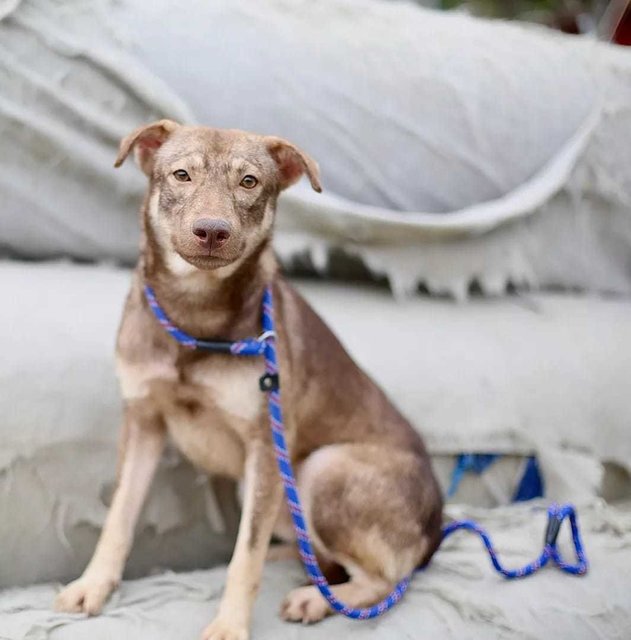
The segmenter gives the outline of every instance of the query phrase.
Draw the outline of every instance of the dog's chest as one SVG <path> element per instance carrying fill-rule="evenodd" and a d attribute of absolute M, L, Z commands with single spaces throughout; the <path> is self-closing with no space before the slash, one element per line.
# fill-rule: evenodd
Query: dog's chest
<path fill-rule="evenodd" d="M 223 357 L 210 355 L 178 368 L 165 366 L 158 368 L 147 367 L 143 370 L 136 369 L 133 387 L 140 392 L 146 401 L 158 408 L 172 439 L 180 451 L 196 465 L 209 472 L 236 477 L 241 477 L 244 460 L 244 444 L 251 438 L 253 430 L 258 429 L 265 423 L 265 395 L 259 390 L 258 381 L 264 367 L 261 358 L 232 356 Z"/>
<path fill-rule="evenodd" d="M 263 398 L 258 385 L 258 380 L 263 371 L 263 362 L 260 358 L 230 356 L 217 362 L 213 357 L 203 359 L 186 367 L 182 373 L 181 394 L 186 395 L 194 394 L 198 390 L 203 392 L 204 407 L 220 420 L 236 424 L 249 424 L 260 417 L 261 410 L 264 406 Z"/>
<path fill-rule="evenodd" d="M 164 408 L 164 416 L 170 435 L 177 446 L 193 463 L 209 472 L 231 476 L 236 478 L 241 477 L 245 458 L 245 444 L 252 436 L 252 431 L 260 427 L 265 409 L 264 398 L 258 387 L 258 379 L 261 373 L 262 362 L 257 358 L 235 357 L 227 361 L 223 359 L 218 362 L 212 357 L 200 361 L 186 368 L 182 373 L 183 382 L 178 383 L 174 389 L 175 393 L 170 405 Z"/>

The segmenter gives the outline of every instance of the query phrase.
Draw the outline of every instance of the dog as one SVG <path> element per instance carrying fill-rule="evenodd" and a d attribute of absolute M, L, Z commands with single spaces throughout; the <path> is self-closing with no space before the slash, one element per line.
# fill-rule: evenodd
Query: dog
<path fill-rule="evenodd" d="M 194 337 L 236 340 L 260 334 L 261 301 L 266 285 L 272 286 L 287 440 L 308 527 L 318 558 L 327 571 L 343 568 L 348 581 L 332 586 L 333 593 L 351 608 L 377 603 L 418 566 L 427 563 L 440 542 L 442 498 L 422 439 L 371 379 L 353 361 L 330 330 L 280 273 L 271 242 L 278 194 L 306 174 L 314 190 L 321 192 L 318 165 L 306 153 L 284 139 L 239 131 L 187 126 L 165 119 L 140 128 L 123 139 L 115 165 L 120 166 L 131 151 L 149 182 L 142 208 L 141 252 L 124 310 L 117 341 L 117 367 L 124 404 L 117 486 L 95 553 L 81 577 L 64 588 L 55 600 L 57 610 L 97 615 L 121 579 L 137 520 L 168 437 L 191 462 L 208 473 L 243 480 L 243 502 L 238 534 L 218 612 L 201 636 L 205 640 L 243 640 L 249 637 L 251 612 L 272 534 L 296 546 L 274 454 L 264 393 L 258 389 L 263 366 L 261 359 L 187 349 L 169 335 L 152 314 L 142 289 L 149 284 L 172 323 Z M 293 589 L 282 604 L 281 615 L 286 621 L 317 622 L 333 611 L 314 585 Z"/>

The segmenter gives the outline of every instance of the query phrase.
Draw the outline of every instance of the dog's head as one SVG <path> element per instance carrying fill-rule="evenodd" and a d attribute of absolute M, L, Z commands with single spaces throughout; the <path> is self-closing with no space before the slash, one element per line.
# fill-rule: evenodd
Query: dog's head
<path fill-rule="evenodd" d="M 170 264 L 183 264 L 180 259 L 199 269 L 210 270 L 241 262 L 250 255 L 268 238 L 271 231 L 277 197 L 280 191 L 295 183 L 303 174 L 307 175 L 314 190 L 321 191 L 317 164 L 301 150 L 282 138 L 257 135 L 241 131 L 183 126 L 169 120 L 163 120 L 137 129 L 122 140 L 115 166 L 119 167 L 132 150 L 137 163 L 149 179 L 149 188 L 146 227 Z"/>

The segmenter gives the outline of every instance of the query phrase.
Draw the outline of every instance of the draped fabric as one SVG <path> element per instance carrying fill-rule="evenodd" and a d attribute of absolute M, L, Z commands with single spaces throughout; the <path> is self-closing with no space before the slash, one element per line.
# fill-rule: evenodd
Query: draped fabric
<path fill-rule="evenodd" d="M 631 58 L 628 50 L 531 26 L 479 20 L 465 15 L 441 13 L 397 2 L 322 0 L 318 2 L 273 0 L 193 0 L 182 7 L 165 0 L 142 1 L 4 0 L 0 14 L 0 249 L 10 254 L 35 258 L 69 256 L 87 260 L 134 261 L 137 248 L 137 215 L 144 179 L 131 165 L 116 173 L 111 168 L 118 139 L 139 124 L 160 117 L 284 135 L 313 155 L 321 164 L 325 193 L 320 197 L 301 185 L 281 197 L 276 249 L 288 264 L 299 257 L 315 270 L 326 270 L 331 249 L 357 257 L 373 275 L 386 275 L 396 293 L 409 294 L 421 283 L 430 291 L 464 297 L 473 285 L 489 293 L 501 293 L 507 285 L 572 288 L 623 293 L 631 291 L 628 261 L 631 244 L 631 151 L 624 134 L 631 124 Z"/>

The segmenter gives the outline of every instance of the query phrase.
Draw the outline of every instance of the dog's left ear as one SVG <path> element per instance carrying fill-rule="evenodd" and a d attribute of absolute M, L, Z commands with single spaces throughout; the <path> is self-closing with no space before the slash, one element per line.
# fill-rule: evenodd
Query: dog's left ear
<path fill-rule="evenodd" d="M 318 192 L 322 191 L 320 181 L 318 164 L 310 157 L 295 146 L 282 138 L 272 137 L 266 137 L 266 142 L 269 153 L 276 162 L 279 172 L 281 190 L 286 188 L 297 182 L 304 173 L 306 173 L 313 189 Z"/>
<path fill-rule="evenodd" d="M 140 127 L 131 133 L 122 140 L 119 147 L 119 152 L 113 167 L 120 167 L 133 148 L 135 159 L 138 165 L 147 176 L 151 175 L 154 164 L 154 154 L 162 145 L 166 140 L 180 125 L 172 120 L 165 119 Z"/>

